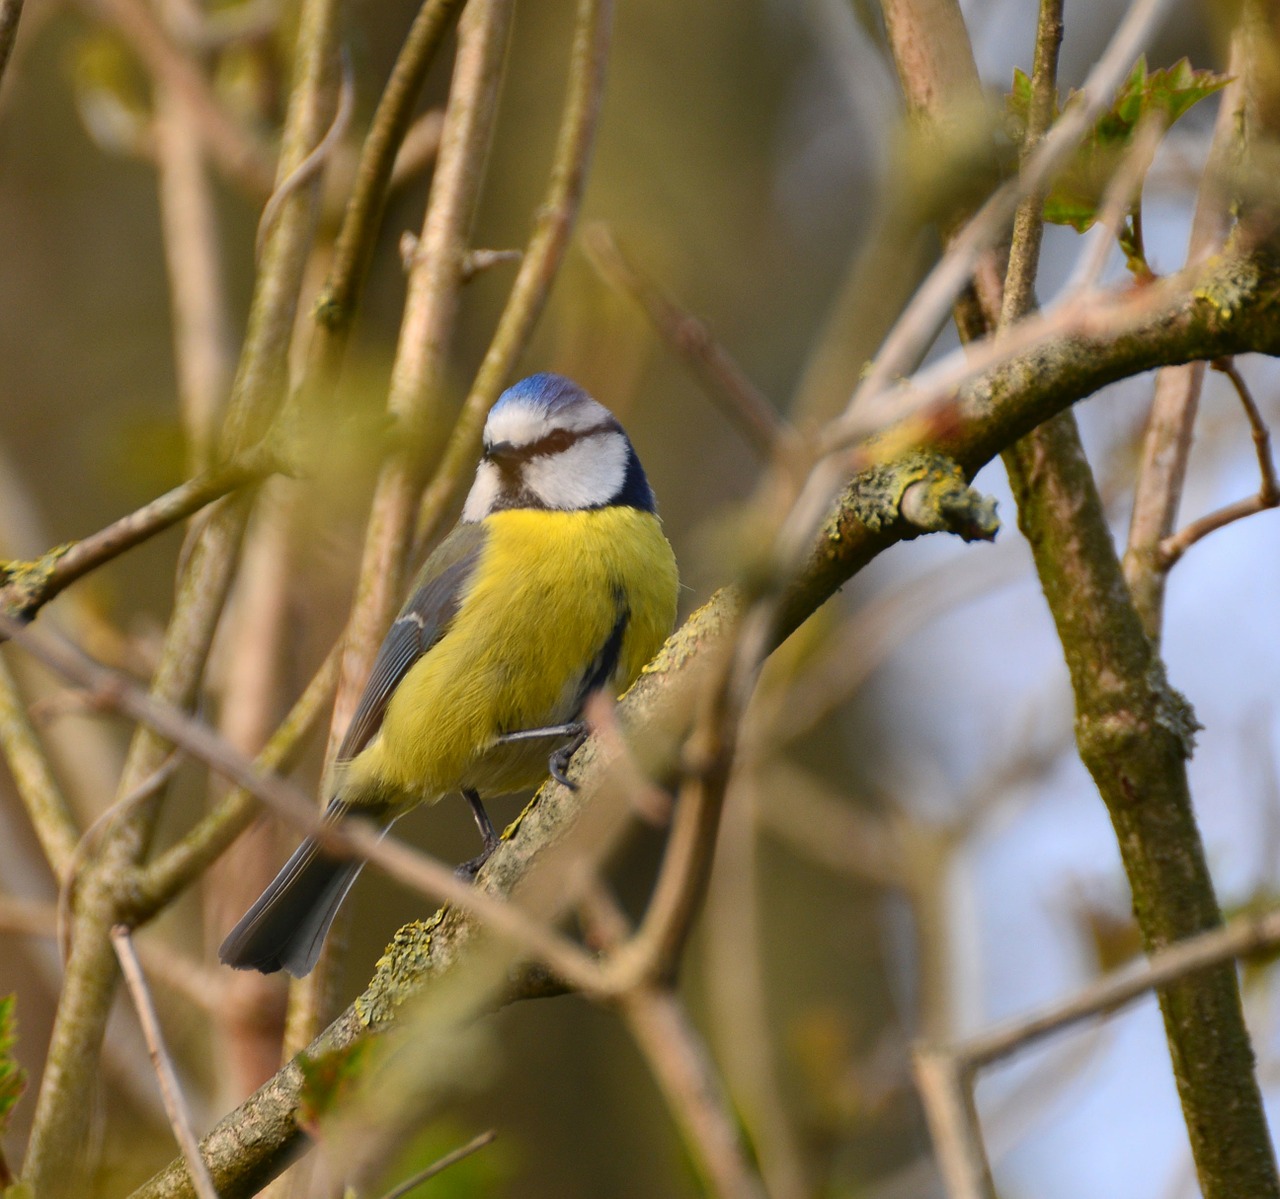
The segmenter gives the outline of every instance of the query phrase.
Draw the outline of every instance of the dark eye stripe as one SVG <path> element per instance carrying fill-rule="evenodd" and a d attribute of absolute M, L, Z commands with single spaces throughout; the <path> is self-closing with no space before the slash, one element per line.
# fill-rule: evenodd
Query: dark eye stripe
<path fill-rule="evenodd" d="M 613 423 L 603 423 L 596 426 L 581 430 L 556 429 L 536 441 L 523 446 L 511 446 L 503 456 L 509 461 L 524 463 L 536 457 L 563 452 L 581 440 L 599 433 L 615 431 L 616 427 Z"/>

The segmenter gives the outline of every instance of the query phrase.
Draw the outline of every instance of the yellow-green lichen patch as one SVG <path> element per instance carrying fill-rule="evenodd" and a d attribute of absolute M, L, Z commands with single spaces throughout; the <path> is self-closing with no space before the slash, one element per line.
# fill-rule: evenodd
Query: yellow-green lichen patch
<path fill-rule="evenodd" d="M 415 993 L 432 967 L 432 938 L 443 917 L 443 911 L 438 911 L 427 920 L 414 921 L 400 928 L 376 965 L 374 975 L 368 987 L 355 1001 L 356 1013 L 365 1027 L 372 1027 L 388 1020 L 403 1003 Z"/>
<path fill-rule="evenodd" d="M 68 542 L 52 548 L 38 558 L 30 561 L 14 560 L 0 562 L 0 583 L 12 596 L 11 609 L 24 610 L 37 604 L 42 600 L 50 576 L 58 561 L 75 546 L 76 542 Z"/>
<path fill-rule="evenodd" d="M 1230 261 L 1229 268 L 1215 272 L 1193 292 L 1195 300 L 1213 309 L 1220 323 L 1228 323 L 1255 301 L 1260 281 L 1260 265 L 1251 257 L 1237 257 Z"/>

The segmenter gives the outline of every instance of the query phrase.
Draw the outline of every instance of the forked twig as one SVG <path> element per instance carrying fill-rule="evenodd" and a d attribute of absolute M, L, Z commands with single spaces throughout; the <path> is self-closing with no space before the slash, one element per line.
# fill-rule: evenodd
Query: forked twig
<path fill-rule="evenodd" d="M 1271 450 L 1269 429 L 1244 379 L 1231 359 L 1219 359 L 1212 363 L 1213 368 L 1230 379 L 1244 408 L 1250 427 L 1261 478 L 1259 489 L 1255 495 L 1225 506 L 1194 521 L 1160 543 L 1161 563 L 1166 570 L 1173 566 L 1190 547 L 1211 533 L 1248 516 L 1280 506 L 1280 484 Z"/>

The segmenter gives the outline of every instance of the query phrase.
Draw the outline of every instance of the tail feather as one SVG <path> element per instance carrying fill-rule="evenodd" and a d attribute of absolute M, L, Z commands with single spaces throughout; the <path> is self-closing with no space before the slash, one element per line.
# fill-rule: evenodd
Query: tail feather
<path fill-rule="evenodd" d="M 303 977 L 313 969 L 331 924 L 364 863 L 357 860 L 336 859 L 326 854 L 314 839 L 309 838 L 301 844 L 277 876 L 227 936 L 219 950 L 220 961 L 237 969 L 256 969 L 265 974 L 283 969 L 295 977 Z"/>

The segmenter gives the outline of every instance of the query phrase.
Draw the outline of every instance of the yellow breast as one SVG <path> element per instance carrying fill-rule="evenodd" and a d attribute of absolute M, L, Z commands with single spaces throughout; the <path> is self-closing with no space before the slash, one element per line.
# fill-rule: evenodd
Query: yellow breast
<path fill-rule="evenodd" d="M 465 787 L 492 795 L 531 786 L 546 774 L 546 758 L 555 743 L 494 748 L 500 734 L 572 721 L 583 674 L 609 638 L 624 608 L 628 617 L 612 685 L 614 695 L 625 689 L 658 649 L 674 623 L 678 584 L 674 556 L 655 515 L 630 508 L 611 507 L 585 511 L 510 510 L 492 514 L 481 523 L 488 537 L 450 630 L 410 670 L 390 701 L 379 737 L 351 764 L 357 775 L 404 795 L 407 801 L 431 800 Z"/>

